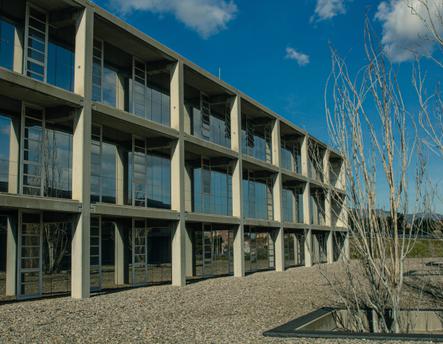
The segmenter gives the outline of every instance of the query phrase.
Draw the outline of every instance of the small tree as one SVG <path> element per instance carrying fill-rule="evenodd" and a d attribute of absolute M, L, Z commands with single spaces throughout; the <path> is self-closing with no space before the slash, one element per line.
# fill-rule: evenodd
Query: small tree
<path fill-rule="evenodd" d="M 404 284 L 405 261 L 419 233 L 419 226 L 405 226 L 402 220 L 412 215 L 411 223 L 415 223 L 416 214 L 423 212 L 427 204 L 425 189 L 426 162 L 417 137 L 416 124 L 404 104 L 401 88 L 397 81 L 395 68 L 385 56 L 366 19 L 365 32 L 365 48 L 367 63 L 353 77 L 342 57 L 332 48 L 332 70 L 325 93 L 326 112 L 330 135 L 334 147 L 344 158 L 342 172 L 346 187 L 344 193 L 331 189 L 331 202 L 341 202 L 340 211 L 334 214 L 348 223 L 354 252 L 357 259 L 353 263 L 345 257 L 343 266 L 345 279 L 328 277 L 331 285 L 351 315 L 352 327 L 360 331 L 369 330 L 364 318 L 369 308 L 372 321 L 369 326 L 375 332 L 399 332 L 402 327 L 399 311 L 401 306 Z"/>

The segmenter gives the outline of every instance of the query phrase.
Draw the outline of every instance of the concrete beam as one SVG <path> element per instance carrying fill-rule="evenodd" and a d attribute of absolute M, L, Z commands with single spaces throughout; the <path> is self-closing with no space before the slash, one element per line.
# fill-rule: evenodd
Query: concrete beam
<path fill-rule="evenodd" d="M 60 105 L 65 105 L 77 108 L 81 107 L 83 103 L 83 99 L 80 95 L 70 92 L 58 87 L 32 79 L 21 74 L 0 68 L 0 86 L 1 94 L 14 99 L 24 100 L 33 104 L 48 107 Z"/>
<path fill-rule="evenodd" d="M 147 130 L 150 135 L 162 136 L 172 139 L 177 139 L 179 135 L 177 128 L 170 128 L 150 120 L 139 117 L 131 113 L 101 103 L 93 102 L 91 107 L 95 114 L 101 115 L 98 119 L 105 122 L 114 121 L 115 126 L 126 129 L 126 131 L 133 133 L 137 130 L 139 135 L 146 136 Z"/>
<path fill-rule="evenodd" d="M 119 205 L 100 203 L 98 203 L 91 206 L 91 213 L 99 215 L 105 215 L 109 216 L 131 218 L 131 217 L 138 218 L 156 219 L 167 220 L 177 220 L 181 217 L 178 212 L 174 210 L 163 209 L 149 208 L 139 207 L 135 207 L 127 205 Z"/>
<path fill-rule="evenodd" d="M 54 211 L 74 213 L 79 213 L 81 209 L 81 203 L 77 201 L 73 200 L 66 199 L 46 198 L 40 198 L 31 196 L 0 193 L 0 208 L 6 208 L 19 209 L 17 208 L 26 209 L 39 210 Z"/>
<path fill-rule="evenodd" d="M 198 213 L 187 213 L 186 216 L 186 221 L 189 222 L 202 222 L 209 223 L 228 224 L 239 225 L 241 222 L 240 218 L 239 218 L 235 216 L 229 216 L 212 214 Z"/>

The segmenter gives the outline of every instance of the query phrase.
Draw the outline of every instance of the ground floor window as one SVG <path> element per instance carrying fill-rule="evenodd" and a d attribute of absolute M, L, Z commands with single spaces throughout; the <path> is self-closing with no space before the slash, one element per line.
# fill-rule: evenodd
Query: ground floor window
<path fill-rule="evenodd" d="M 246 273 L 275 268 L 274 234 L 274 230 L 245 226 L 244 231 L 244 244 L 245 266 Z"/>
<path fill-rule="evenodd" d="M 198 224 L 187 229 L 192 241 L 192 268 L 194 277 L 204 278 L 218 276 L 233 274 L 233 230 L 228 227 L 224 227 L 216 225 L 206 224 Z"/>

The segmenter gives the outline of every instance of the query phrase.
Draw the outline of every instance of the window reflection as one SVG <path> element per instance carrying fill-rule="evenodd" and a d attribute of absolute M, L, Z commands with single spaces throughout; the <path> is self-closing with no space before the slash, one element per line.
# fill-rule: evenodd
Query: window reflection
<path fill-rule="evenodd" d="M 11 120 L 10 118 L 0 114 L 0 192 L 8 192 L 9 167 L 10 161 L 9 155 L 10 139 L 10 132 Z"/>
<path fill-rule="evenodd" d="M 271 142 L 271 128 L 269 123 L 263 123 L 262 119 L 255 120 L 246 118 L 242 118 L 242 131 L 241 136 L 242 152 L 245 154 L 260 160 L 272 163 Z"/>
<path fill-rule="evenodd" d="M 0 66 L 12 70 L 13 68 L 14 42 L 14 34 L 15 26 L 10 22 L 0 17 Z"/>
<path fill-rule="evenodd" d="M 244 217 L 249 218 L 269 219 L 273 219 L 273 211 L 272 188 L 272 182 L 270 178 L 256 178 L 252 175 L 249 175 L 248 179 L 243 179 L 243 207 Z"/>
<path fill-rule="evenodd" d="M 225 215 L 232 215 L 232 176 L 228 173 L 228 169 L 220 170 L 211 169 L 210 166 L 193 168 L 193 198 L 194 204 L 193 211 L 198 212 Z"/>

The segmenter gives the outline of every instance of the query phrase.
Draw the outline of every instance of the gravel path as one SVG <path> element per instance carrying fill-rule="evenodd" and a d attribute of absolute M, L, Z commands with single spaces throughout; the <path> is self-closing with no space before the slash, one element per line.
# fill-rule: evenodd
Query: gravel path
<path fill-rule="evenodd" d="M 0 342 L 79 343 L 91 342 L 100 343 L 141 343 L 304 343 L 356 343 L 360 341 L 300 340 L 294 341 L 289 339 L 281 340 L 263 337 L 262 332 L 302 315 L 316 308 L 331 304 L 332 293 L 317 267 L 308 268 L 300 267 L 287 270 L 283 273 L 271 272 L 256 273 L 241 279 L 230 277 L 213 279 L 191 284 L 183 288 L 168 286 L 157 286 L 127 290 L 93 297 L 85 300 L 73 300 L 67 297 L 0 305 Z M 337 263 L 327 267 L 331 272 L 338 271 Z"/>

